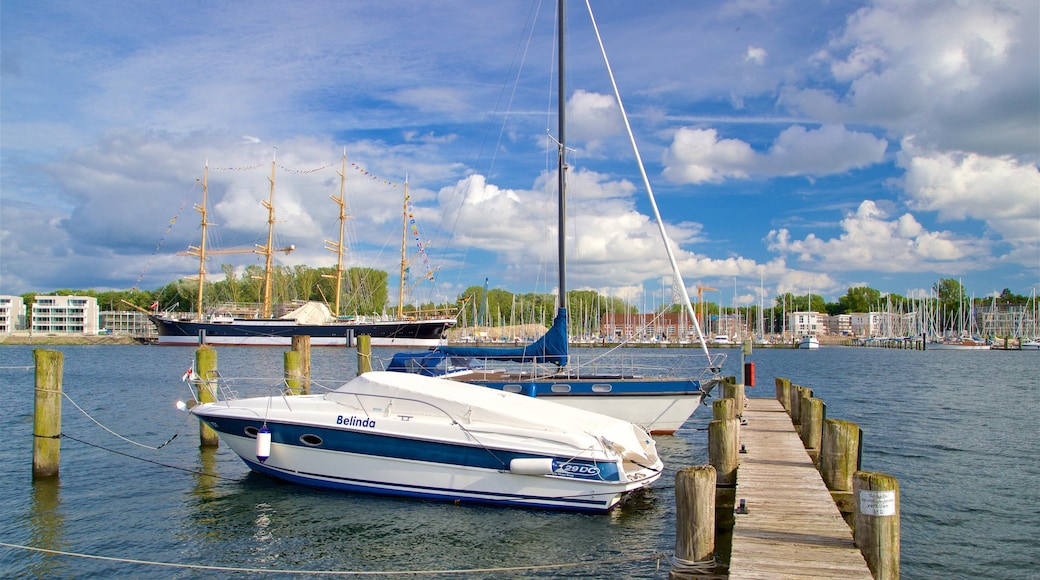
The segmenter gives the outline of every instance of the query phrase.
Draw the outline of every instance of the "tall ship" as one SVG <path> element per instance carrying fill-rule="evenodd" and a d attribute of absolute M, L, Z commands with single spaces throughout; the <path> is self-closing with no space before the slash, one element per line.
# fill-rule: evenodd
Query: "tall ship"
<path fill-rule="evenodd" d="M 309 336 L 313 346 L 352 346 L 357 336 L 369 335 L 373 346 L 437 346 L 445 343 L 447 331 L 456 323 L 455 317 L 434 315 L 428 318 L 418 315 L 406 315 L 403 308 L 407 263 L 405 249 L 408 220 L 408 188 L 406 180 L 402 240 L 401 287 L 395 314 L 342 316 L 340 308 L 343 276 L 344 230 L 347 217 L 345 196 L 346 156 L 344 152 L 340 177 L 340 193 L 329 197 L 339 206 L 339 242 L 326 241 L 326 248 L 338 254 L 335 276 L 335 298 L 332 310 L 323 302 L 309 301 L 277 306 L 285 312 L 276 316 L 272 288 L 273 256 L 275 252 L 291 253 L 296 247 L 274 248 L 274 201 L 276 162 L 272 160 L 269 198 L 262 203 L 268 211 L 268 232 L 266 245 L 244 250 L 208 250 L 206 246 L 207 222 L 208 164 L 202 180 L 202 202 L 194 207 L 201 215 L 201 242 L 198 247 L 190 246 L 186 254 L 199 258 L 197 302 L 193 313 L 160 311 L 155 303 L 148 316 L 158 329 L 158 344 L 188 346 L 200 345 L 289 346 L 295 336 Z M 206 312 L 203 301 L 207 259 L 210 253 L 255 253 L 265 257 L 262 302 L 252 310 L 227 308 L 216 308 Z"/>

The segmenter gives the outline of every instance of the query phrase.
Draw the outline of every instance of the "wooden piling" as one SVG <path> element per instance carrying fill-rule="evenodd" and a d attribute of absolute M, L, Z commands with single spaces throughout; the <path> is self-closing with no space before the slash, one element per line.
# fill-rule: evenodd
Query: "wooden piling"
<path fill-rule="evenodd" d="M 372 371 L 371 360 L 371 335 L 359 335 L 357 338 L 357 355 L 358 359 L 357 363 L 358 371 L 358 375 Z"/>
<path fill-rule="evenodd" d="M 59 476 L 60 451 L 63 356 L 62 352 L 34 348 L 35 372 L 35 382 L 32 474 L 34 480 L 52 478 Z"/>
<path fill-rule="evenodd" d="M 284 378 L 286 386 L 286 393 L 289 395 L 301 395 L 305 393 L 304 386 L 303 356 L 301 352 L 296 350 L 284 351 L 283 361 L 284 365 Z"/>
<path fill-rule="evenodd" d="M 726 420 L 736 418 L 736 411 L 735 400 L 731 398 L 720 398 L 712 402 L 713 420 Z"/>
<path fill-rule="evenodd" d="M 198 377 L 197 381 L 198 399 L 200 403 L 216 402 L 216 388 L 217 350 L 204 344 L 195 351 L 195 372 Z M 216 432 L 205 423 L 200 420 L 200 447 L 218 447 L 219 438 Z"/>
<path fill-rule="evenodd" d="M 813 397 L 813 391 L 806 387 L 798 386 L 792 390 L 791 412 L 792 418 L 792 422 L 795 428 L 796 433 L 800 434 L 803 421 L 802 414 L 802 410 L 803 400 Z"/>
<path fill-rule="evenodd" d="M 861 551 L 875 580 L 893 580 L 899 578 L 900 544 L 900 502 L 898 480 L 890 475 L 859 471 L 854 474 L 855 522 L 853 533 L 855 544 Z"/>
<path fill-rule="evenodd" d="M 802 399 L 800 414 L 802 422 L 800 436 L 807 452 L 814 464 L 819 465 L 819 459 L 821 448 L 822 430 L 826 412 L 826 406 L 822 400 L 812 397 Z"/>
<path fill-rule="evenodd" d="M 781 377 L 775 377 L 776 397 L 783 407 L 786 412 L 790 413 L 790 397 L 791 383 L 789 379 Z"/>
<path fill-rule="evenodd" d="M 709 462 L 716 470 L 716 485 L 722 487 L 731 487 L 736 485 L 737 471 L 739 460 L 739 421 L 735 419 L 711 420 L 708 429 L 708 440 Z"/>
<path fill-rule="evenodd" d="M 683 468 L 676 473 L 675 488 L 676 516 L 676 536 L 673 569 L 669 575 L 670 580 L 676 580 L 696 577 L 692 572 L 697 569 L 699 564 L 710 569 L 713 565 L 715 546 L 715 513 L 716 469 L 709 465 L 702 465 Z"/>
<path fill-rule="evenodd" d="M 854 473 L 860 469 L 862 440 L 860 428 L 857 424 L 849 421 L 833 419 L 824 419 L 823 426 L 819 467 L 821 475 L 839 510 L 851 525 L 854 509 L 852 498 Z"/>
<path fill-rule="evenodd" d="M 300 388 L 301 394 L 310 394 L 311 366 L 311 336 L 292 336 L 291 349 L 300 353 L 301 357 L 300 369 L 301 375 L 301 379 Z"/>
<path fill-rule="evenodd" d="M 724 398 L 728 398 L 734 400 L 735 409 L 734 414 L 738 417 L 743 414 L 744 404 L 744 385 L 740 383 L 724 383 L 723 385 L 722 394 Z"/>

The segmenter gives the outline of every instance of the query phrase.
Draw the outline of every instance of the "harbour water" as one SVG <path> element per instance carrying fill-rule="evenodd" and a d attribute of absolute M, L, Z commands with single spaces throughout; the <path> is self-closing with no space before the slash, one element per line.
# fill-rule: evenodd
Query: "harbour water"
<path fill-rule="evenodd" d="M 669 472 L 650 490 L 605 516 L 453 505 L 335 493 L 284 484 L 253 473 L 223 445 L 216 452 L 199 450 L 197 420 L 175 409 L 175 401 L 190 397 L 181 377 L 192 363 L 193 348 L 136 346 L 48 346 L 65 353 L 61 472 L 57 481 L 32 483 L 33 347 L 0 346 L 0 405 L 10 413 L 0 427 L 5 444 L 0 447 L 0 576 L 40 578 L 152 578 L 305 577 L 319 574 L 424 572 L 422 576 L 493 578 L 668 578 L 667 556 L 674 550 L 674 471 L 684 466 L 707 463 L 705 428 L 711 408 L 703 408 L 678 435 L 656 438 Z M 747 360 L 755 363 L 758 385 L 747 392 L 754 397 L 773 397 L 775 375 L 812 389 L 827 405 L 827 416 L 857 422 L 864 431 L 863 469 L 896 475 L 901 485 L 902 571 L 904 578 L 1033 578 L 1040 575 L 1040 458 L 1040 355 L 1015 351 L 913 351 L 823 346 L 819 351 L 757 349 Z M 226 377 L 279 377 L 282 369 L 282 348 L 218 348 L 218 367 Z M 314 348 L 311 375 L 326 384 L 357 374 L 353 349 Z M 694 349 L 637 349 L 628 355 L 657 359 L 697 355 Z M 732 348 L 723 374 L 740 376 L 739 350 Z"/>

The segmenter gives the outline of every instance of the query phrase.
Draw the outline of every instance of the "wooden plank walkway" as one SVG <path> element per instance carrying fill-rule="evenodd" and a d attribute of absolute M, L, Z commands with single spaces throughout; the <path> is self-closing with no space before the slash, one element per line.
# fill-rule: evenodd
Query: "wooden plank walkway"
<path fill-rule="evenodd" d="M 748 424 L 741 426 L 740 441 L 748 453 L 740 455 L 737 477 L 736 501 L 744 500 L 748 514 L 736 514 L 729 574 L 731 579 L 838 578 L 845 580 L 873 578 L 860 551 L 854 544 L 851 531 L 838 510 L 821 476 L 813 464 L 782 405 L 773 398 L 748 398 L 743 414 Z"/>

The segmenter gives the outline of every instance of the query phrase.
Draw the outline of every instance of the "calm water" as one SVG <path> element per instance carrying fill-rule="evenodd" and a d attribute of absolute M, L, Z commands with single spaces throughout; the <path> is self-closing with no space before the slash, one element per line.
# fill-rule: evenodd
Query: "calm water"
<path fill-rule="evenodd" d="M 252 473 L 224 446 L 214 453 L 199 450 L 197 421 L 174 408 L 175 400 L 189 397 L 180 377 L 192 362 L 193 348 L 145 346 L 54 346 L 65 354 L 64 391 L 82 410 L 119 435 L 154 448 L 178 433 L 179 437 L 159 450 L 134 445 L 105 431 L 65 399 L 62 431 L 77 440 L 63 439 L 59 481 L 33 484 L 31 477 L 32 372 L 12 367 L 33 367 L 32 347 L 0 346 L 0 406 L 11 413 L 1 425 L 3 474 L 0 486 L 0 542 L 101 557 L 96 559 L 0 547 L 0 577 L 153 578 L 305 577 L 308 571 L 434 571 L 517 567 L 515 571 L 474 572 L 466 577 L 534 577 L 667 578 L 668 564 L 658 567 L 653 555 L 674 550 L 674 470 L 706 462 L 705 407 L 678 436 L 656 438 L 669 470 L 652 491 L 604 516 L 451 505 L 324 492 L 285 484 Z M 902 494 L 902 571 L 905 578 L 1032 578 L 1040 574 L 1040 459 L 1036 458 L 1040 442 L 1040 352 L 931 352 L 825 347 L 818 351 L 756 350 L 752 356 L 759 386 L 749 390 L 750 396 L 773 397 L 775 375 L 809 387 L 827 404 L 827 416 L 857 422 L 864 431 L 863 468 L 897 476 Z M 281 375 L 282 348 L 218 348 L 218 367 L 228 377 Z M 315 348 L 311 374 L 318 380 L 353 377 L 357 367 L 353 350 Z M 692 354 L 692 350 L 632 350 L 636 356 L 665 360 Z M 151 562 L 269 571 L 251 572 L 160 566 Z M 739 351 L 731 350 L 724 374 L 739 376 Z M 276 574 L 270 570 L 300 571 L 296 574 Z"/>

